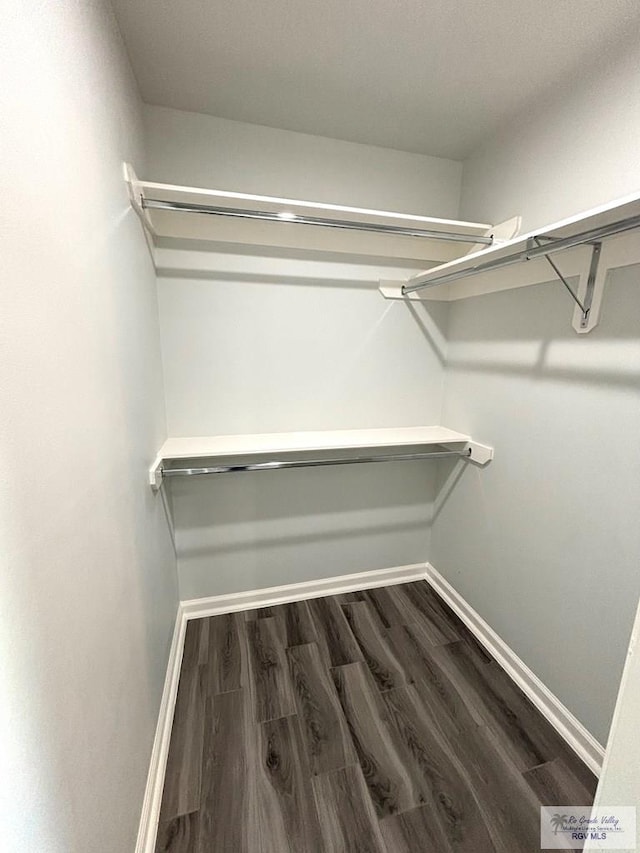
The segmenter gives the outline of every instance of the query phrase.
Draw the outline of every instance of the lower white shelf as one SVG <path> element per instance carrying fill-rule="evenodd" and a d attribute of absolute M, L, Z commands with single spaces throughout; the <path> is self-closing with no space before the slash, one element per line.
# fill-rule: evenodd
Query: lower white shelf
<path fill-rule="evenodd" d="M 180 460 L 224 460 L 233 457 L 272 456 L 273 467 L 277 467 L 278 456 L 313 452 L 344 451 L 364 449 L 396 450 L 405 447 L 425 449 L 438 446 L 458 451 L 470 461 L 483 466 L 493 458 L 493 448 L 472 441 L 471 437 L 439 425 L 417 427 L 278 433 L 243 435 L 225 435 L 169 438 L 161 448 L 149 472 L 149 482 L 153 489 L 158 489 L 162 482 L 164 465 Z"/>

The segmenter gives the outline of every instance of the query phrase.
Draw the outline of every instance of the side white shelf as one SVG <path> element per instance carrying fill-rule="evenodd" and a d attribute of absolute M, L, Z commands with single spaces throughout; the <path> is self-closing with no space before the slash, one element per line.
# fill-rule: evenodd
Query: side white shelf
<path fill-rule="evenodd" d="M 568 238 L 624 220 L 632 220 L 640 215 L 640 193 L 636 193 L 555 223 L 433 267 L 405 281 L 380 281 L 380 290 L 385 298 L 394 299 L 454 301 L 493 292 L 558 280 L 546 257 L 540 256 L 512 265 L 485 270 L 475 268 L 520 253 L 525 256 L 538 239 L 541 243 Z M 574 314 L 573 325 L 577 332 L 586 332 L 596 326 L 605 277 L 609 269 L 640 262 L 640 230 L 634 229 L 603 239 L 598 268 L 593 284 L 593 300 L 588 323 L 580 323 L 581 313 L 577 305 Z M 583 244 L 554 253 L 552 257 L 565 278 L 578 277 L 577 296 L 583 299 L 587 290 L 592 254 L 592 244 Z M 428 283 L 447 274 L 461 278 L 405 295 L 401 294 L 403 285 Z"/>
<path fill-rule="evenodd" d="M 275 247 L 396 259 L 408 262 L 415 261 L 415 267 L 446 261 L 459 257 L 474 248 L 475 238 L 486 238 L 493 233 L 492 224 L 469 222 L 311 201 L 258 195 L 139 180 L 130 165 L 125 164 L 125 179 L 128 185 L 132 205 L 153 238 L 175 238 L 219 243 Z M 336 223 L 358 223 L 367 227 L 383 226 L 434 232 L 434 236 L 429 238 L 358 230 L 345 230 L 338 224 L 329 228 L 294 221 L 305 218 L 328 220 Z M 239 215 L 243 212 L 262 212 L 276 217 L 276 221 L 244 219 Z M 465 239 L 462 243 L 437 238 L 440 234 L 454 233 Z M 159 202 L 186 206 L 182 209 L 160 209 L 150 206 Z M 218 209 L 227 213 L 192 212 L 188 206 Z"/>
<path fill-rule="evenodd" d="M 243 435 L 225 435 L 198 437 L 174 437 L 166 440 L 149 471 L 149 483 L 155 490 L 161 486 L 163 465 L 177 460 L 220 459 L 271 454 L 275 457 L 282 454 L 317 452 L 334 450 L 345 451 L 365 448 L 396 449 L 404 447 L 426 447 L 439 445 L 468 452 L 468 460 L 483 466 L 493 458 L 493 448 L 472 441 L 468 436 L 439 425 L 418 427 L 282 433 Z"/>

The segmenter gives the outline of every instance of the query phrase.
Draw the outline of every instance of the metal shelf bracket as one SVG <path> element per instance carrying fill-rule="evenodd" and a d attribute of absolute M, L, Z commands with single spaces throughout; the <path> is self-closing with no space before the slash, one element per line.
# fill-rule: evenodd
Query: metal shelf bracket
<path fill-rule="evenodd" d="M 594 314 L 592 323 L 591 317 L 602 245 L 602 242 L 593 242 L 592 246 L 591 257 L 585 280 L 585 274 L 580 276 L 580 280 L 585 282 L 583 287 L 578 289 L 584 291 L 579 295 L 572 287 L 550 255 L 545 255 L 545 258 L 576 304 L 576 313 L 579 308 L 579 321 L 576 329 L 576 315 L 574 315 L 573 325 L 577 332 L 585 333 L 591 330 L 597 323 L 598 317 Z M 543 246 L 542 238 L 536 236 L 531 239 L 531 246 Z M 554 240 L 548 237 L 544 240 L 548 244 Z"/>
<path fill-rule="evenodd" d="M 589 331 L 597 324 L 600 302 L 597 303 L 597 311 L 594 311 L 593 319 L 591 316 L 594 305 L 594 296 L 602 247 L 602 243 L 598 242 L 593 245 L 592 249 L 591 260 L 587 277 L 585 292 L 583 298 L 582 314 L 580 318 L 578 331 L 584 333 Z M 602 277 L 600 280 L 601 286 L 604 282 Z"/>

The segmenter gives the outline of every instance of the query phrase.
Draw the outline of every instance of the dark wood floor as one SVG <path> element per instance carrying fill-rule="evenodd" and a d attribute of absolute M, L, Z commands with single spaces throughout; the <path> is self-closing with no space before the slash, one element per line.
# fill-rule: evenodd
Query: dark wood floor
<path fill-rule="evenodd" d="M 188 626 L 165 783 L 156 851 L 176 853 L 490 853 L 539 853 L 539 804 L 592 804 L 596 779 L 425 581 L 420 582 L 190 621 Z"/>

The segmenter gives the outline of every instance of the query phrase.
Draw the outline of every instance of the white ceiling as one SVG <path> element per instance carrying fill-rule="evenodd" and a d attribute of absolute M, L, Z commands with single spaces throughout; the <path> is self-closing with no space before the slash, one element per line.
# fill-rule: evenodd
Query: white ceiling
<path fill-rule="evenodd" d="M 640 20 L 639 0 L 421 0 L 113 0 L 144 101 L 254 123 L 398 149 L 462 159 L 474 150 L 501 122 L 544 92 L 561 85 L 566 76 L 600 61 Z"/>

